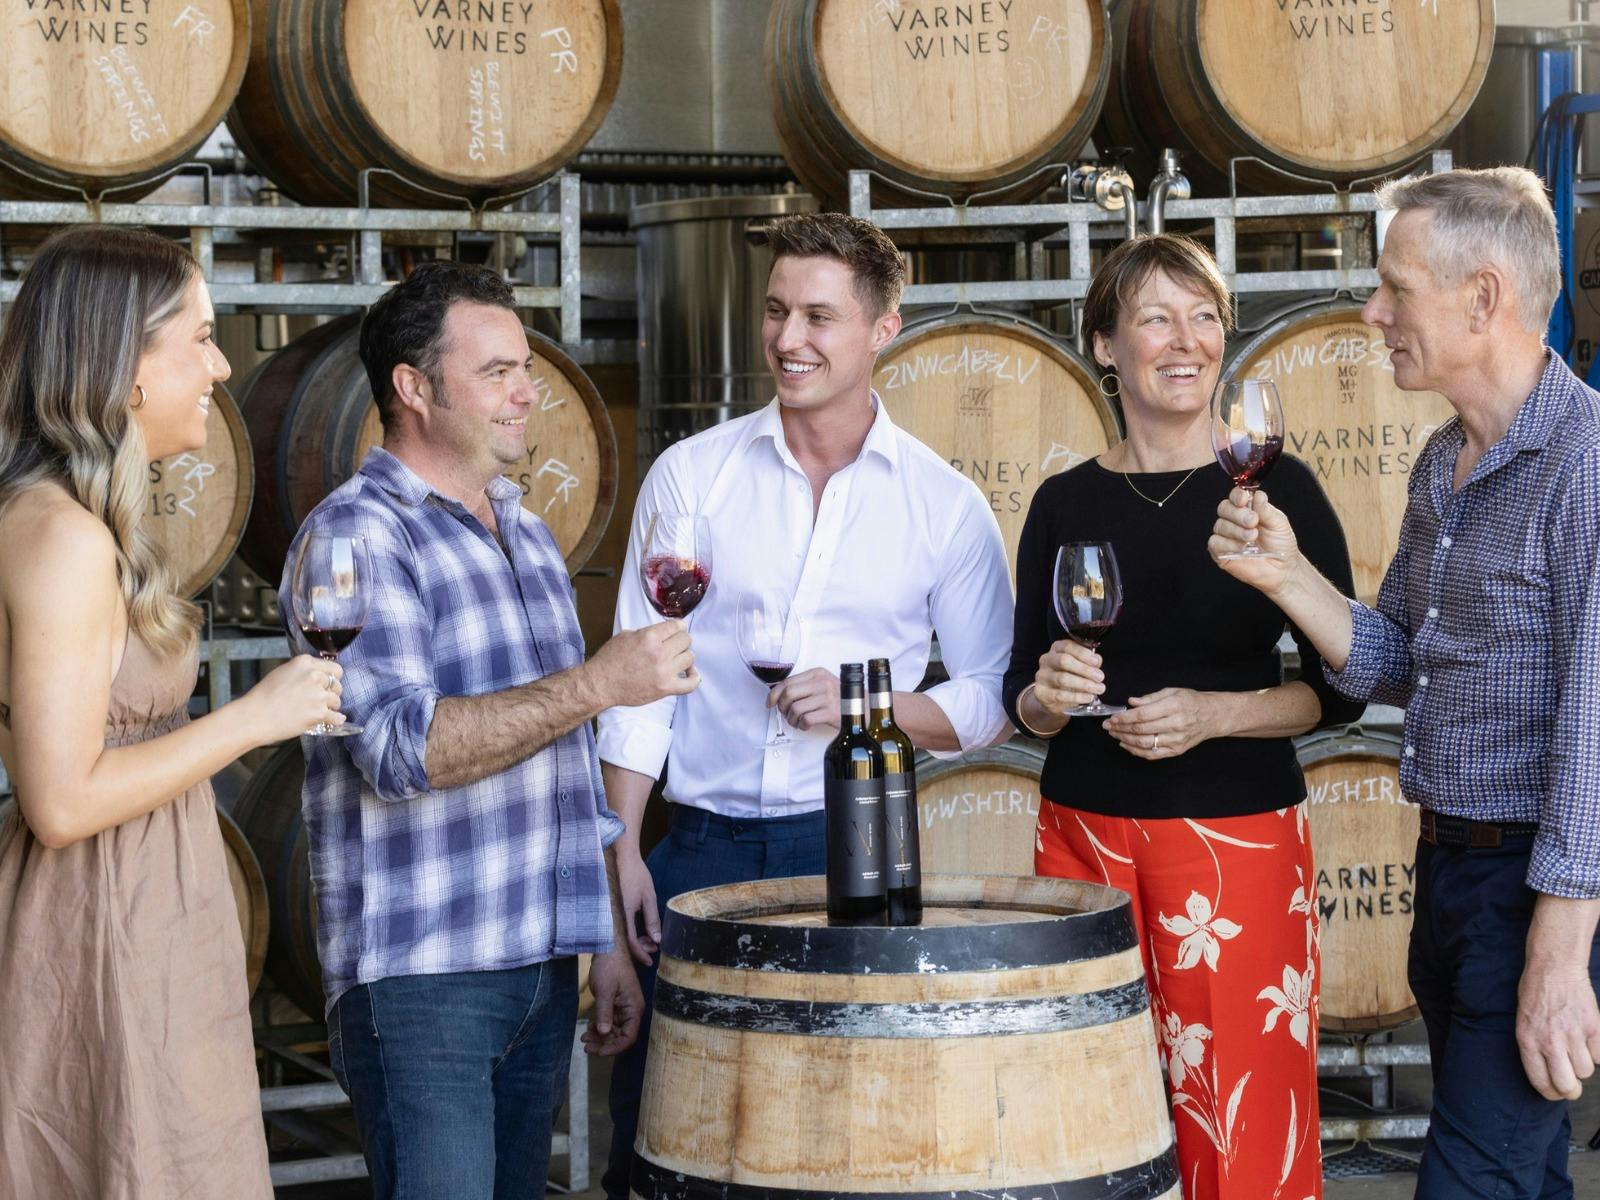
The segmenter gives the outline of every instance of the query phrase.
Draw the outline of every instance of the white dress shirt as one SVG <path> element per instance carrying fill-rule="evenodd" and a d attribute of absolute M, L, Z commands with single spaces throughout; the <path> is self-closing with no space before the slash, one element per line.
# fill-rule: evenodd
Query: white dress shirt
<path fill-rule="evenodd" d="M 988 745 L 1008 726 L 999 693 L 1010 650 L 1013 599 L 1002 539 L 993 513 L 975 485 L 893 422 L 875 393 L 876 416 L 858 458 L 829 479 L 813 522 L 812 487 L 786 444 L 777 402 L 668 447 L 649 471 L 638 496 L 618 598 L 615 630 L 638 628 L 659 619 L 648 603 L 637 569 L 650 516 L 664 510 L 705 515 L 712 534 L 710 589 L 688 619 L 701 684 L 693 693 L 634 708 L 614 708 L 600 715 L 598 747 L 601 760 L 655 778 L 668 762 L 668 799 L 733 817 L 774 817 L 816 810 L 822 805 L 822 758 L 832 730 L 788 731 L 789 746 L 771 746 L 778 712 L 764 707 L 769 689 L 745 666 L 737 646 L 736 623 L 740 595 L 769 588 L 792 596 L 788 637 L 796 674 L 820 666 L 837 675 L 841 663 L 888 657 L 898 689 L 911 690 L 923 679 L 935 630 L 950 679 L 925 693 L 945 712 L 964 750 Z"/>

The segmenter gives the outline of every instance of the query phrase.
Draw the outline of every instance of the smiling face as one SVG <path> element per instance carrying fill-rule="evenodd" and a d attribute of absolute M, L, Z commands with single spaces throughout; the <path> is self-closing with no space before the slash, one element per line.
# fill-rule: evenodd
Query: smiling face
<path fill-rule="evenodd" d="M 769 279 L 762 333 L 764 355 L 775 382 L 778 399 L 787 408 L 809 411 L 822 411 L 866 400 L 877 354 L 900 330 L 898 313 L 873 314 L 858 295 L 852 268 L 833 258 L 782 256 L 775 261 Z"/>
<path fill-rule="evenodd" d="M 1224 342 L 1223 318 L 1216 299 L 1159 269 L 1151 273 L 1117 315 L 1117 325 L 1109 336 L 1097 333 L 1094 338 L 1094 357 L 1104 367 L 1114 369 L 1119 377 L 1123 409 L 1130 421 L 1206 413 L 1217 381 Z"/>
<path fill-rule="evenodd" d="M 525 427 L 536 393 L 531 379 L 532 357 L 526 333 L 515 311 L 498 306 L 458 301 L 448 309 L 441 331 L 441 350 L 429 384 L 432 400 L 426 414 L 426 438 L 431 448 L 449 456 L 460 471 L 484 482 L 526 457 Z"/>
<path fill-rule="evenodd" d="M 1427 209 L 1413 208 L 1398 213 L 1390 223 L 1377 267 L 1381 284 L 1364 305 L 1361 319 L 1379 328 L 1390 351 L 1396 385 L 1405 390 L 1433 390 L 1450 396 L 1464 366 L 1472 370 L 1461 351 L 1475 341 L 1471 336 L 1471 280 L 1452 286 L 1439 283 L 1427 261 L 1433 216 Z"/>
<path fill-rule="evenodd" d="M 130 399 L 132 413 L 145 442 L 147 456 L 153 461 L 202 447 L 206 440 L 205 426 L 214 384 L 228 378 L 231 372 L 229 363 L 214 341 L 215 317 L 209 294 L 198 274 L 188 286 L 178 311 L 159 329 L 149 349 L 140 358 L 134 379 L 144 390 L 143 401 L 136 391 Z"/>

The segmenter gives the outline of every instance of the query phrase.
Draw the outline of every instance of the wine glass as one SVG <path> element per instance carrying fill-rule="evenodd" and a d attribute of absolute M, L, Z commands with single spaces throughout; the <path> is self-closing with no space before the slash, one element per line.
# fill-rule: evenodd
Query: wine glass
<path fill-rule="evenodd" d="M 1056 614 L 1064 629 L 1073 640 L 1094 650 L 1116 623 L 1123 601 L 1122 586 L 1113 548 L 1108 542 L 1066 543 L 1058 549 L 1054 574 L 1054 599 Z M 1126 711 L 1125 706 L 1106 705 L 1096 696 L 1090 704 L 1066 710 L 1069 717 L 1103 717 Z"/>
<path fill-rule="evenodd" d="M 711 579 L 712 555 L 709 522 L 704 516 L 660 511 L 650 518 L 640 560 L 640 571 L 647 598 L 661 616 L 671 619 L 684 619 L 704 598 Z"/>
<path fill-rule="evenodd" d="M 1217 459 L 1235 485 L 1252 493 L 1258 489 L 1282 451 L 1285 430 L 1283 411 L 1276 387 L 1270 380 L 1232 380 L 1218 389 L 1213 402 L 1212 440 Z M 1263 551 L 1256 542 L 1250 542 L 1241 550 L 1217 555 L 1223 561 L 1241 558 L 1282 558 L 1277 552 Z"/>
<path fill-rule="evenodd" d="M 291 588 L 294 614 L 302 633 L 321 658 L 331 661 L 358 636 L 367 618 L 370 584 L 370 566 L 365 538 L 312 531 L 301 539 L 293 568 Z M 340 725 L 320 724 L 305 732 L 319 736 L 349 736 L 362 732 L 362 727 L 348 722 Z"/>
<path fill-rule="evenodd" d="M 737 644 L 741 658 L 759 681 L 769 686 L 782 682 L 793 670 L 795 659 L 794 651 L 784 648 L 789 620 L 789 598 L 785 592 L 765 590 L 740 596 L 737 614 Z M 769 739 L 769 745 L 783 745 L 789 742 L 782 715 L 778 712 L 776 734 Z"/>

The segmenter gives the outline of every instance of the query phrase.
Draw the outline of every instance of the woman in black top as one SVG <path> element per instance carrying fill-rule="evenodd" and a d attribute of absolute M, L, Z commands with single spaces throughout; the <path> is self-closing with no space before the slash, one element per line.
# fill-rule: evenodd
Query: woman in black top
<path fill-rule="evenodd" d="M 1130 240 L 1109 254 L 1091 284 L 1082 317 L 1109 396 L 1120 396 L 1128 437 L 1103 455 L 1043 483 L 1033 501 L 1019 544 L 1014 642 L 1003 694 L 1016 725 L 1051 741 L 1042 777 L 1037 872 L 1110 884 L 1132 895 L 1178 1130 L 1178 1166 L 1187 1199 L 1321 1196 L 1315 1049 L 1317 958 L 1313 871 L 1303 809 L 1305 791 L 1291 736 L 1358 719 L 1362 708 L 1333 693 L 1310 642 L 1291 629 L 1302 650 L 1303 681 L 1282 684 L 1276 647 L 1287 621 L 1270 600 L 1216 568 L 1205 548 L 1217 507 L 1232 485 L 1213 455 L 1209 407 L 1233 310 L 1226 285 L 1209 253 L 1186 237 L 1161 235 Z M 1053 612 L 1051 578 L 1057 547 L 1074 541 L 1108 541 L 1116 552 L 1126 600 L 1117 624 L 1094 651 L 1067 639 Z M 1309 560 L 1348 593 L 1353 586 L 1340 523 L 1308 467 L 1284 455 L 1271 476 L 1273 502 L 1290 515 Z M 1064 715 L 1097 694 L 1128 710 L 1103 720 Z"/>

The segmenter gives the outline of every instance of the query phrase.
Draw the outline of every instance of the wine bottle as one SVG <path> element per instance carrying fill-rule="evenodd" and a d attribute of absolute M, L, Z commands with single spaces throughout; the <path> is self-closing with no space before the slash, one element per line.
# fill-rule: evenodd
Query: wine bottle
<path fill-rule="evenodd" d="M 912 742 L 894 722 L 892 703 L 892 678 L 889 660 L 880 658 L 869 661 L 869 732 L 877 742 L 884 759 L 887 892 L 888 924 L 899 926 L 919 925 L 922 917 L 920 872 L 919 818 Z"/>
<path fill-rule="evenodd" d="M 884 815 L 885 760 L 876 740 L 867 730 L 863 668 L 859 662 L 841 666 L 841 726 L 839 736 L 830 743 L 824 757 L 824 789 L 826 840 L 827 917 L 830 925 L 883 925 L 887 905 Z"/>

